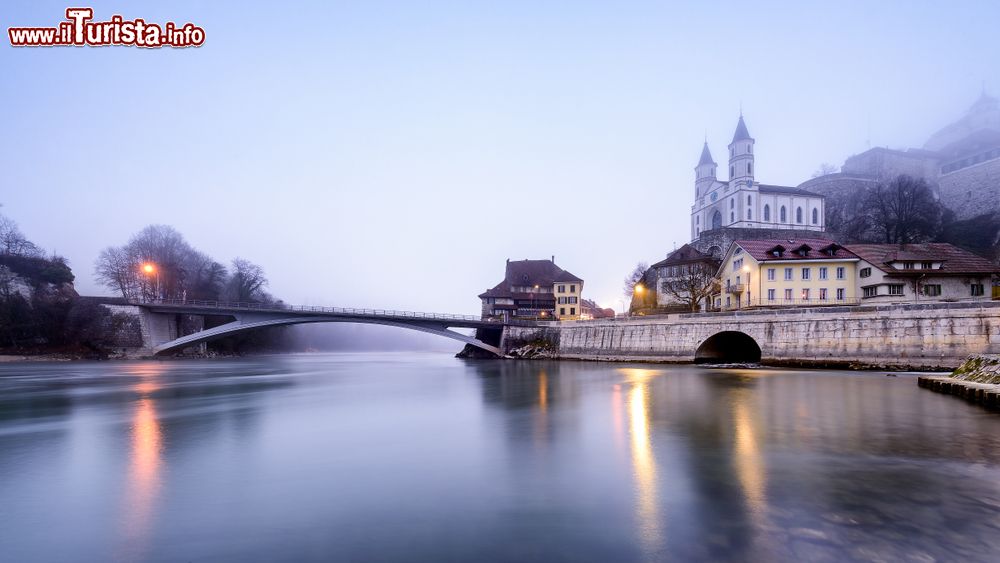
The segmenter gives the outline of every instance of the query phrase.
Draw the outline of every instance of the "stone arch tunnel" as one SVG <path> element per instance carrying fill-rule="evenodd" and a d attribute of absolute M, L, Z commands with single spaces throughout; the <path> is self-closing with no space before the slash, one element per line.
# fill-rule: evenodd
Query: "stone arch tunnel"
<path fill-rule="evenodd" d="M 745 333 L 737 331 L 723 331 L 713 335 L 699 345 L 695 354 L 695 363 L 755 363 L 760 362 L 762 353 L 759 345 L 754 339 Z"/>

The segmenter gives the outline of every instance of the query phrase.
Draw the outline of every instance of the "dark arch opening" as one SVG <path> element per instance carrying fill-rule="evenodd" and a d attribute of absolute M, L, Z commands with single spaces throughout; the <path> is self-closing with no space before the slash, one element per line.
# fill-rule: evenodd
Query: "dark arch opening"
<path fill-rule="evenodd" d="M 698 348 L 695 355 L 695 363 L 755 363 L 761 361 L 761 349 L 754 339 L 745 333 L 734 331 L 725 331 L 716 334 L 705 340 Z"/>

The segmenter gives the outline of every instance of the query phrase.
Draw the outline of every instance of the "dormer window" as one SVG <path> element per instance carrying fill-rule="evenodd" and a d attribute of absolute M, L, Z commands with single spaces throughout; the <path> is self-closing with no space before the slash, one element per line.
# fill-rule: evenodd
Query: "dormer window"
<path fill-rule="evenodd" d="M 806 244 L 803 244 L 798 247 L 794 249 L 794 253 L 800 257 L 804 257 L 808 256 L 808 252 L 812 250 L 812 248 Z"/>
<path fill-rule="evenodd" d="M 921 267 L 923 268 L 921 269 L 932 269 L 933 266 L 931 262 L 923 262 Z"/>

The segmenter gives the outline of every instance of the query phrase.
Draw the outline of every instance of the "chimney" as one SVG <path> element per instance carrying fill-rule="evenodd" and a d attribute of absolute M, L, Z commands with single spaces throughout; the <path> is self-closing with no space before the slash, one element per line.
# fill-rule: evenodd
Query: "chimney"
<path fill-rule="evenodd" d="M 554 264 L 555 262 L 554 255 L 552 255 L 551 258 L 552 263 Z"/>

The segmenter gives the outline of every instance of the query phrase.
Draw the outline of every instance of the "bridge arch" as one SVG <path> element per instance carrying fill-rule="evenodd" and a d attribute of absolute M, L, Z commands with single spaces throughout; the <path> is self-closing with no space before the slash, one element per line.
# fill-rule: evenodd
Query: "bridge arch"
<path fill-rule="evenodd" d="M 701 343 L 698 347 L 695 354 L 695 363 L 755 363 L 761 360 L 761 348 L 753 338 L 745 333 L 738 331 L 723 331 L 713 335 Z"/>
<path fill-rule="evenodd" d="M 269 327 L 299 324 L 336 322 L 349 323 L 375 324 L 415 330 L 456 340 L 502 356 L 498 347 L 488 344 L 468 335 L 452 330 L 435 322 L 402 322 L 388 319 L 356 318 L 341 318 L 325 316 L 281 316 L 265 314 L 238 314 L 232 322 L 180 337 L 154 346 L 153 351 L 154 355 L 166 355 L 194 345 L 241 333 Z"/>

